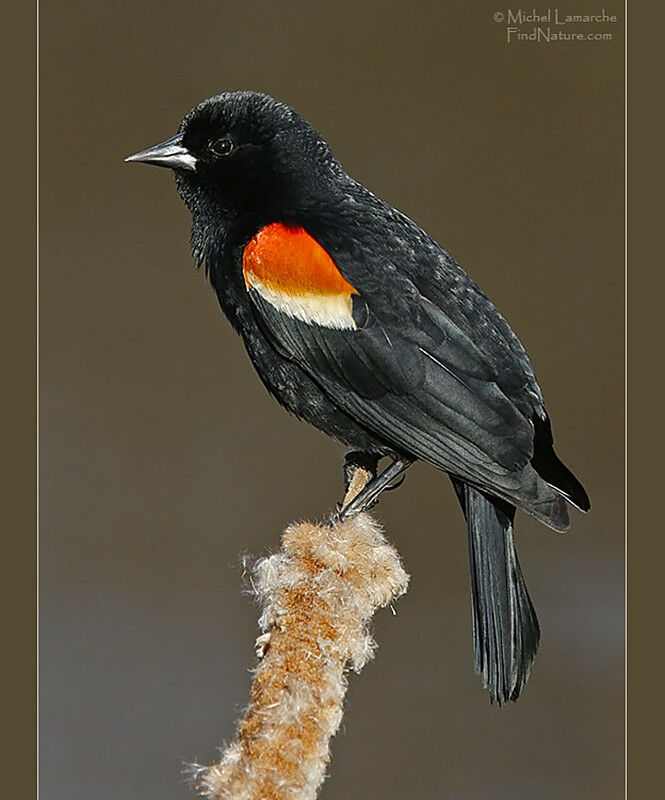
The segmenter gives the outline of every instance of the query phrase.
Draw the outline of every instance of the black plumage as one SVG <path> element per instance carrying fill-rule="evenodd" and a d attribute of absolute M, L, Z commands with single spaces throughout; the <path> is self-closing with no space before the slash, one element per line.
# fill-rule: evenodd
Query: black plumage
<path fill-rule="evenodd" d="M 177 137 L 129 158 L 174 168 L 179 192 L 193 215 L 192 244 L 197 263 L 204 264 L 224 312 L 243 339 L 251 359 L 267 389 L 288 410 L 356 450 L 382 457 L 421 459 L 450 474 L 467 521 L 472 579 L 476 664 L 492 697 L 500 703 L 516 699 L 528 676 L 539 638 L 538 623 L 525 587 L 514 546 L 513 521 L 517 506 L 561 532 L 568 527 L 567 501 L 586 511 L 590 503 L 582 486 L 554 453 L 550 423 L 536 378 L 523 347 L 502 316 L 451 256 L 428 233 L 348 176 L 326 143 L 301 115 L 269 97 L 249 91 L 221 94 L 200 104 L 184 118 Z M 286 238 L 291 230 L 304 230 L 329 257 L 353 295 L 336 294 L 328 308 L 323 290 L 314 288 L 309 296 L 248 282 L 244 260 L 249 243 L 274 223 L 283 224 Z"/>

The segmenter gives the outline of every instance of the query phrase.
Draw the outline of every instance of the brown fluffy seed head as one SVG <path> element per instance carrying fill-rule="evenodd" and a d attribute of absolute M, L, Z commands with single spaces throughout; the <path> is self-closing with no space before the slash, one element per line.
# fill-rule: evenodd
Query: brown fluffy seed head
<path fill-rule="evenodd" d="M 373 655 L 376 646 L 367 628 L 374 611 L 405 593 L 409 580 L 393 547 L 387 543 L 378 524 L 366 513 L 336 525 L 304 523 L 292 526 L 284 533 L 280 552 L 258 562 L 254 569 L 255 589 L 264 609 L 259 622 L 264 633 L 259 642 L 263 657 L 256 669 L 249 706 L 233 743 L 226 748 L 219 763 L 197 771 L 197 786 L 203 796 L 216 800 L 313 800 L 324 778 L 329 756 L 329 741 L 340 726 L 348 666 L 358 672 Z"/>

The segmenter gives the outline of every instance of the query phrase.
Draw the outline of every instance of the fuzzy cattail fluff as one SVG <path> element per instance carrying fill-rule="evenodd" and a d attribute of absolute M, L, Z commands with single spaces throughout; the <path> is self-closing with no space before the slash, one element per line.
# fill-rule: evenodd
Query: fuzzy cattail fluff
<path fill-rule="evenodd" d="M 254 571 L 256 590 L 264 611 L 259 621 L 264 634 L 256 642 L 261 661 L 256 669 L 249 706 L 234 741 L 224 751 L 220 763 L 198 770 L 197 787 L 203 796 L 215 800 L 312 800 L 323 781 L 329 756 L 329 741 L 340 726 L 348 666 L 358 672 L 374 654 L 375 644 L 367 628 L 374 612 L 405 592 L 409 580 L 393 547 L 387 543 L 378 524 L 365 513 L 335 525 L 304 523 L 292 526 L 284 532 L 281 552 L 257 562 Z"/>

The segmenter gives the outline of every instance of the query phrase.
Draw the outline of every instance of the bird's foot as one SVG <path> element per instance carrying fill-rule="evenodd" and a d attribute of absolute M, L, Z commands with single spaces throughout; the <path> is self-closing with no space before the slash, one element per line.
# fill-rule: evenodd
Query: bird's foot
<path fill-rule="evenodd" d="M 366 458 L 372 454 L 352 452 L 348 454 L 345 463 L 345 479 L 347 490 L 342 506 L 330 520 L 331 525 L 337 524 L 370 508 L 377 503 L 380 493 L 389 488 L 397 488 L 401 483 L 391 487 L 392 482 L 413 463 L 413 459 L 408 457 L 397 457 L 381 474 L 375 475 L 379 457 L 371 456 L 371 461 Z M 363 460 L 358 463 L 360 456 Z"/>

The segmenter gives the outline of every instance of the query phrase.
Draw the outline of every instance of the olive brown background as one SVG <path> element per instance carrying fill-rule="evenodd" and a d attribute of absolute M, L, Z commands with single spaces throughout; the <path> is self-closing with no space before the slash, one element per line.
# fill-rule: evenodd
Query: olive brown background
<path fill-rule="evenodd" d="M 257 611 L 243 590 L 242 553 L 262 554 L 277 546 L 280 530 L 292 519 L 325 514 L 339 496 L 342 448 L 284 414 L 265 393 L 188 252 L 189 220 L 167 171 L 121 163 L 124 155 L 172 135 L 184 111 L 209 94 L 242 87 L 266 91 L 296 107 L 322 132 L 350 173 L 429 230 L 462 263 L 510 321 L 531 355 L 554 422 L 558 451 L 584 481 L 594 504 L 590 516 L 574 514 L 571 534 L 559 537 L 522 514 L 518 518 L 519 553 L 544 634 L 534 673 L 519 704 L 494 709 L 473 672 L 466 545 L 462 518 L 446 477 L 421 464 L 376 509 L 413 578 L 407 597 L 376 617 L 377 660 L 351 679 L 343 729 L 333 742 L 333 761 L 322 797 L 615 799 L 623 796 L 623 26 L 608 26 L 614 41 L 508 44 L 494 5 L 483 3 L 295 2 L 70 2 L 41 4 L 41 791 L 44 799 L 186 798 L 181 763 L 212 761 L 248 697 Z"/>

